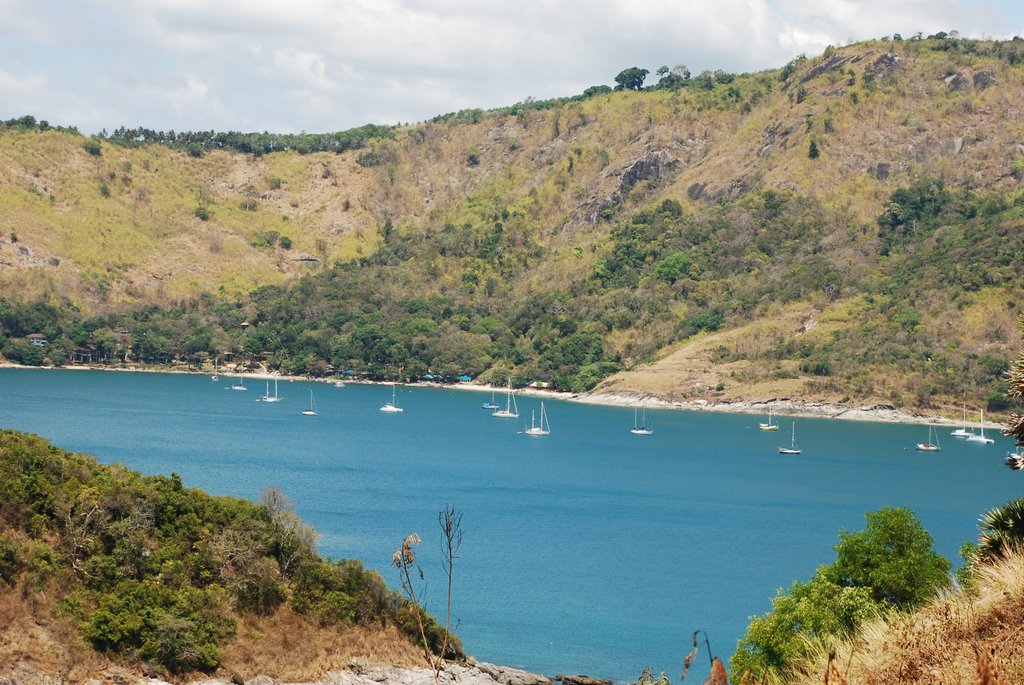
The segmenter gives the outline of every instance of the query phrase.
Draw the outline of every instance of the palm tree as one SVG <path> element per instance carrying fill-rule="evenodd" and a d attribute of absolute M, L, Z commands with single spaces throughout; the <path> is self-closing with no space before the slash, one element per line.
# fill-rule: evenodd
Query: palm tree
<path fill-rule="evenodd" d="M 1018 498 L 986 512 L 979 521 L 980 534 L 978 548 L 978 560 L 990 560 L 1003 556 L 1013 548 L 1021 546 L 1024 541 L 1024 498 Z"/>
<path fill-rule="evenodd" d="M 1021 356 L 1012 364 L 1008 374 L 1009 378 L 1009 388 L 1007 393 L 1011 399 L 1024 400 L 1024 356 Z M 1018 447 L 1024 446 L 1024 414 L 1013 414 L 1003 432 L 1007 435 L 1015 436 Z M 1024 333 L 1024 317 L 1022 317 L 1021 324 L 1022 333 Z"/>

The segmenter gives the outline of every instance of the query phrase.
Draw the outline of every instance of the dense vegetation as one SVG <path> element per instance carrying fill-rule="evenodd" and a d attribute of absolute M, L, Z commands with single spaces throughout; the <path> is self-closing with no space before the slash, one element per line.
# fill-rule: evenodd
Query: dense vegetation
<path fill-rule="evenodd" d="M 129 129 L 121 127 L 108 134 L 102 133 L 97 138 L 116 144 L 130 147 L 157 144 L 185 150 L 192 156 L 200 156 L 207 150 L 231 150 L 242 153 L 261 155 L 275 152 L 292 151 L 302 154 L 317 152 L 330 152 L 339 153 L 364 147 L 369 140 L 393 137 L 393 127 L 368 124 L 361 127 L 340 132 L 319 134 L 296 134 L 221 132 L 208 131 L 188 132 L 158 131 L 142 128 Z"/>
<path fill-rule="evenodd" d="M 413 641 L 419 641 L 418 609 L 387 588 L 381 577 L 353 560 L 334 561 L 316 556 L 314 532 L 294 515 L 287 500 L 276 490 L 265 491 L 262 504 L 225 497 L 215 497 L 184 487 L 177 475 L 145 477 L 117 465 L 104 467 L 90 457 L 61 450 L 36 437 L 5 430 L 0 433 L 0 592 L 40 593 L 57 599 L 58 612 L 73 618 L 86 640 L 96 649 L 126 661 L 169 672 L 210 671 L 219 665 L 219 645 L 233 633 L 236 618 L 244 614 L 269 615 L 285 604 L 312 623 L 342 629 L 356 625 L 396 624 Z M 443 629 L 426 616 L 426 636 L 435 650 L 441 643 Z M 449 652 L 461 655 L 457 640 Z"/>

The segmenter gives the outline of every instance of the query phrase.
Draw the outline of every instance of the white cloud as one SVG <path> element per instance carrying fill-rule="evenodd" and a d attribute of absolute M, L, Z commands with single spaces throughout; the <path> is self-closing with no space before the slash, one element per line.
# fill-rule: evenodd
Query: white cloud
<path fill-rule="evenodd" d="M 26 100 L 37 96 L 44 88 L 47 80 L 41 75 L 31 74 L 18 76 L 0 68 L 0 97 L 6 100 Z"/>
<path fill-rule="evenodd" d="M 32 115 L 56 125 L 75 126 L 85 129 L 98 131 L 104 126 L 105 116 L 101 109 L 87 99 L 63 87 L 53 84 L 47 75 L 20 70 L 13 71 L 0 68 L 0 102 L 2 106 L 0 117 L 4 119 Z"/>
<path fill-rule="evenodd" d="M 200 77 L 194 74 L 185 74 L 178 82 L 165 86 L 144 85 L 132 93 L 139 103 L 144 103 L 145 111 L 155 113 L 169 111 L 174 113 L 177 119 L 191 122 L 186 126 L 166 126 L 166 128 L 189 129 L 202 129 L 230 127 L 233 114 L 212 91 L 210 86 Z M 133 122 L 120 122 L 128 126 L 147 125 Z"/>
<path fill-rule="evenodd" d="M 322 56 L 311 51 L 295 49 L 277 49 L 274 53 L 273 63 L 276 68 L 277 75 L 305 85 L 319 91 L 329 91 L 334 90 L 336 85 L 334 81 L 328 78 L 326 65 Z"/>

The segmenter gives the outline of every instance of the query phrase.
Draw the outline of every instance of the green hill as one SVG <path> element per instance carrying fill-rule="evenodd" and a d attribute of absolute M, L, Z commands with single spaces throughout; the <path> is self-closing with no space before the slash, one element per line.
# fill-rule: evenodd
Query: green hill
<path fill-rule="evenodd" d="M 378 378 L 469 375 L 546 382 L 563 390 L 585 391 L 613 374 L 608 390 L 681 399 L 764 399 L 783 396 L 838 402 L 885 403 L 957 415 L 962 401 L 1004 412 L 1001 376 L 1015 347 L 1014 324 L 1021 310 L 1024 133 L 1017 105 L 1024 93 L 1024 43 L 938 38 L 867 41 L 755 74 L 705 73 L 687 80 L 667 79 L 643 91 L 589 89 L 587 95 L 441 116 L 429 122 L 349 136 L 336 152 L 271 151 L 280 146 L 316 150 L 307 140 L 236 141 L 197 134 L 144 146 L 129 134 L 92 142 L 72 133 L 11 124 L 0 137 L 0 253 L 7 357 L 32 363 L 43 359 L 19 339 L 35 331 L 48 335 L 57 361 L 85 348 L 97 358 L 197 364 L 228 358 L 317 376 L 348 368 Z"/>
<path fill-rule="evenodd" d="M 359 561 L 323 559 L 315 553 L 316 533 L 298 519 L 279 490 L 265 490 L 261 505 L 183 487 L 177 475 L 144 477 L 119 465 L 103 466 L 90 457 L 57 449 L 40 438 L 11 431 L 0 431 L 0 614 L 7 629 L 0 644 L 0 660 L 7 668 L 22 664 L 78 682 L 96 675 L 106 658 L 157 673 L 183 674 L 223 669 L 245 673 L 258 669 L 297 679 L 317 678 L 356 655 L 401 665 L 423 665 L 417 614 L 425 619 L 425 635 L 435 652 L 445 630 L 396 592 L 389 590 L 377 572 L 364 570 Z M 462 656 L 457 641 L 448 656 Z"/>

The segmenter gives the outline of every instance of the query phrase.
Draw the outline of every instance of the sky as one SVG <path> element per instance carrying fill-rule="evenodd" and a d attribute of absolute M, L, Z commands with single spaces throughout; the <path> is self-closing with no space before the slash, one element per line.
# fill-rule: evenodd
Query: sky
<path fill-rule="evenodd" d="M 705 69 L 744 72 L 780 67 L 798 55 L 816 56 L 827 46 L 878 37 L 957 30 L 963 37 L 1007 39 L 1024 33 L 1024 2 L 1017 0 L 617 0 L 357 0 L 0 0 L 0 120 L 29 115 L 90 134 L 123 126 L 166 130 L 267 131 L 284 133 L 341 131 L 365 124 L 413 123 L 465 108 L 494 108 L 522 101 L 574 95 L 595 84 L 614 85 L 614 76 L 634 65 L 654 72 L 660 66 L 686 65 L 694 75 Z"/>

